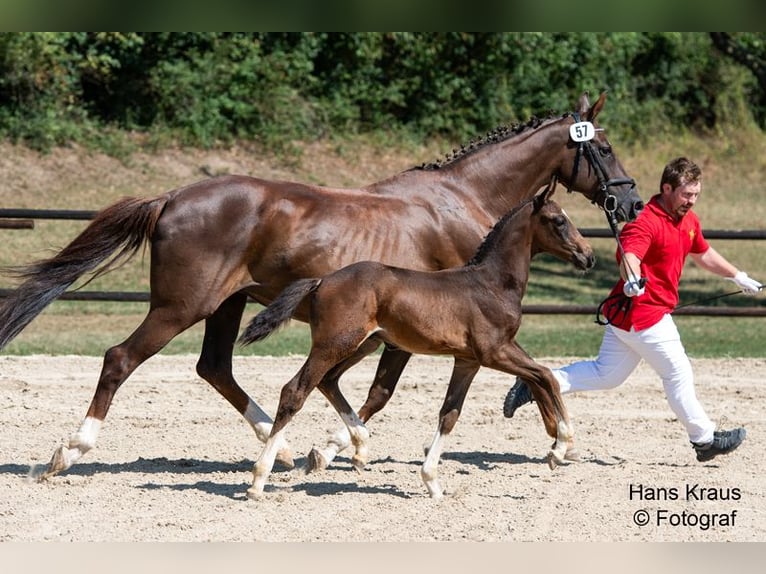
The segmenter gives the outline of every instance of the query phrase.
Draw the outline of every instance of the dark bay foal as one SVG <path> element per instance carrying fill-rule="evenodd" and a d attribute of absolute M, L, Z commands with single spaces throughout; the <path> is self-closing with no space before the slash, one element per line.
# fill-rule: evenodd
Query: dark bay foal
<path fill-rule="evenodd" d="M 440 413 L 438 428 L 420 472 L 431 497 L 444 495 L 437 478 L 437 469 L 445 436 L 450 433 L 457 421 L 468 390 L 481 365 L 529 380 L 548 434 L 556 440 L 547 456 L 551 468 L 577 456 L 573 450 L 573 433 L 557 382 L 548 369 L 534 361 L 514 340 L 521 322 L 521 302 L 526 290 L 531 257 L 543 251 L 573 263 L 578 269 L 587 270 L 595 264 L 591 247 L 551 196 L 551 188 L 509 212 L 497 223 L 466 266 L 435 272 L 414 271 L 372 262 L 355 263 L 319 279 L 303 279 L 292 284 L 252 320 L 239 340 L 245 344 L 262 340 L 291 318 L 301 305 L 309 313 L 313 347 L 300 371 L 283 387 L 271 434 L 253 468 L 254 479 L 247 496 L 255 499 L 262 494 L 289 421 L 301 409 L 309 393 L 317 386 L 338 412 L 348 428 L 355 451 L 352 462 L 359 470 L 366 464 L 368 433 L 363 423 L 340 392 L 338 381 L 343 372 L 375 350 L 382 342 L 414 354 L 438 354 L 454 356 L 454 368 Z"/>

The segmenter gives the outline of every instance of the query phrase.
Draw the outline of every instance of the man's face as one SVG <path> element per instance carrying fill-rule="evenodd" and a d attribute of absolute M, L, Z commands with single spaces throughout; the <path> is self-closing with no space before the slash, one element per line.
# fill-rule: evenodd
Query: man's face
<path fill-rule="evenodd" d="M 677 219 L 681 218 L 694 206 L 698 199 L 701 191 L 701 183 L 697 182 L 692 184 L 682 185 L 674 189 L 668 184 L 663 184 L 662 196 L 665 209 Z"/>

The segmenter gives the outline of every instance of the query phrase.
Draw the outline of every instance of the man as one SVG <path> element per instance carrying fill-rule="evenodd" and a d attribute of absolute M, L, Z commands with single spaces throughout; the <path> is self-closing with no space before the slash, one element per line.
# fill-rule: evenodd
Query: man
<path fill-rule="evenodd" d="M 621 277 L 610 294 L 611 310 L 619 313 L 605 313 L 608 322 L 598 356 L 595 360 L 577 362 L 553 371 L 560 385 L 562 393 L 613 388 L 623 383 L 643 359 L 660 375 L 669 405 L 686 429 L 698 461 L 703 462 L 735 450 L 744 440 L 746 433 L 744 427 L 718 432 L 696 397 L 692 369 L 671 314 L 678 302 L 678 285 L 687 255 L 702 268 L 732 281 L 746 294 L 755 295 L 763 286 L 735 267 L 709 245 L 703 236 L 699 220 L 692 209 L 699 197 L 701 189 L 701 169 L 689 160 L 681 156 L 667 164 L 662 174 L 659 194 L 655 195 L 634 222 L 626 224 L 620 234 L 621 249 L 617 254 Z M 518 378 L 505 399 L 504 413 L 509 419 L 520 406 L 533 401 L 528 385 Z"/>

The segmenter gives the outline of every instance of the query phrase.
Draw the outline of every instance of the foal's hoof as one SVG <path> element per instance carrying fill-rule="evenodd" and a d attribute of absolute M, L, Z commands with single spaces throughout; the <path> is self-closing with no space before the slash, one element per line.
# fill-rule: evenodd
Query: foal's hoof
<path fill-rule="evenodd" d="M 292 453 L 289 448 L 279 449 L 276 456 L 275 461 L 284 467 L 289 470 L 294 469 L 295 465 Z"/>
<path fill-rule="evenodd" d="M 263 490 L 255 487 L 250 487 L 246 492 L 247 498 L 251 500 L 263 500 L 264 496 Z"/>
<path fill-rule="evenodd" d="M 360 457 L 354 456 L 351 461 L 353 466 L 354 470 L 360 473 L 364 470 L 367 460 Z"/>
<path fill-rule="evenodd" d="M 314 472 L 318 472 L 326 469 L 328 465 L 327 461 L 323 454 L 316 448 L 312 448 L 307 457 L 306 470 L 306 474 Z"/>
<path fill-rule="evenodd" d="M 573 448 L 568 450 L 565 454 L 564 458 L 566 461 L 575 462 L 579 462 L 580 460 L 580 454 L 578 450 Z"/>
<path fill-rule="evenodd" d="M 552 450 L 548 452 L 547 460 L 550 470 L 555 470 L 559 466 L 565 464 L 565 457 L 563 457 L 558 453 Z"/>
<path fill-rule="evenodd" d="M 64 446 L 62 445 L 54 452 L 50 461 L 47 466 L 39 465 L 33 469 L 29 476 L 33 477 L 37 482 L 41 482 L 67 469 L 70 465 L 67 460 Z"/>

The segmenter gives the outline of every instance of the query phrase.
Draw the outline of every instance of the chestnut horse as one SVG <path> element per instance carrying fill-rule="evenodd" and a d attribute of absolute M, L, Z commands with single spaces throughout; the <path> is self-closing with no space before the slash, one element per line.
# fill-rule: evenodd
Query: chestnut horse
<path fill-rule="evenodd" d="M 360 471 L 368 460 L 368 430 L 343 396 L 338 385 L 340 376 L 383 343 L 411 353 L 453 355 L 455 364 L 439 417 L 438 428 L 420 473 L 431 497 L 444 495 L 436 474 L 445 436 L 450 433 L 458 419 L 469 388 L 481 365 L 528 379 L 548 434 L 556 439 L 547 456 L 552 469 L 567 459 L 577 458 L 573 450 L 573 433 L 557 381 L 549 370 L 532 359 L 514 339 L 521 324 L 521 302 L 526 290 L 531 259 L 538 252 L 548 252 L 586 271 L 595 264 L 592 249 L 558 205 L 550 199 L 551 188 L 513 209 L 496 224 L 472 259 L 463 267 L 431 272 L 410 270 L 369 261 L 357 262 L 319 279 L 302 279 L 292 284 L 249 323 L 240 340 L 244 345 L 264 339 L 292 317 L 301 304 L 309 310 L 312 343 L 307 360 L 297 374 L 283 387 L 272 431 L 253 469 L 254 480 L 247 497 L 261 497 L 288 422 L 302 407 L 311 391 L 318 386 L 344 420 L 356 450 L 351 462 Z"/>
<path fill-rule="evenodd" d="M 591 141 L 577 144 L 570 135 L 570 127 L 580 120 L 595 122 L 606 101 L 603 93 L 592 106 L 583 93 L 574 112 L 492 132 L 482 140 L 456 152 L 445 161 L 414 168 L 359 189 L 343 189 L 241 176 L 225 176 L 204 180 L 152 198 L 125 198 L 102 210 L 71 243 L 49 259 L 14 270 L 21 283 L 0 305 L 0 350 L 19 334 L 41 311 L 83 275 L 104 273 L 137 252 L 146 240 L 151 243 L 150 306 L 145 319 L 125 341 L 107 350 L 93 399 L 77 431 L 55 451 L 40 480 L 67 469 L 93 447 L 117 390 L 136 368 L 184 330 L 205 319 L 205 334 L 196 370 L 251 424 L 259 440 L 266 441 L 273 421 L 237 383 L 232 372 L 232 352 L 248 297 L 266 306 L 285 286 L 299 278 L 321 276 L 358 260 L 373 260 L 432 271 L 464 264 L 497 219 L 511 207 L 532 196 L 554 176 L 621 220 L 631 220 L 644 205 L 600 128 Z M 375 381 L 390 395 L 410 355 L 400 350 L 385 349 Z M 290 467 L 293 458 L 285 444 L 279 459 Z M 372 411 L 383 407 L 376 394 Z"/>

